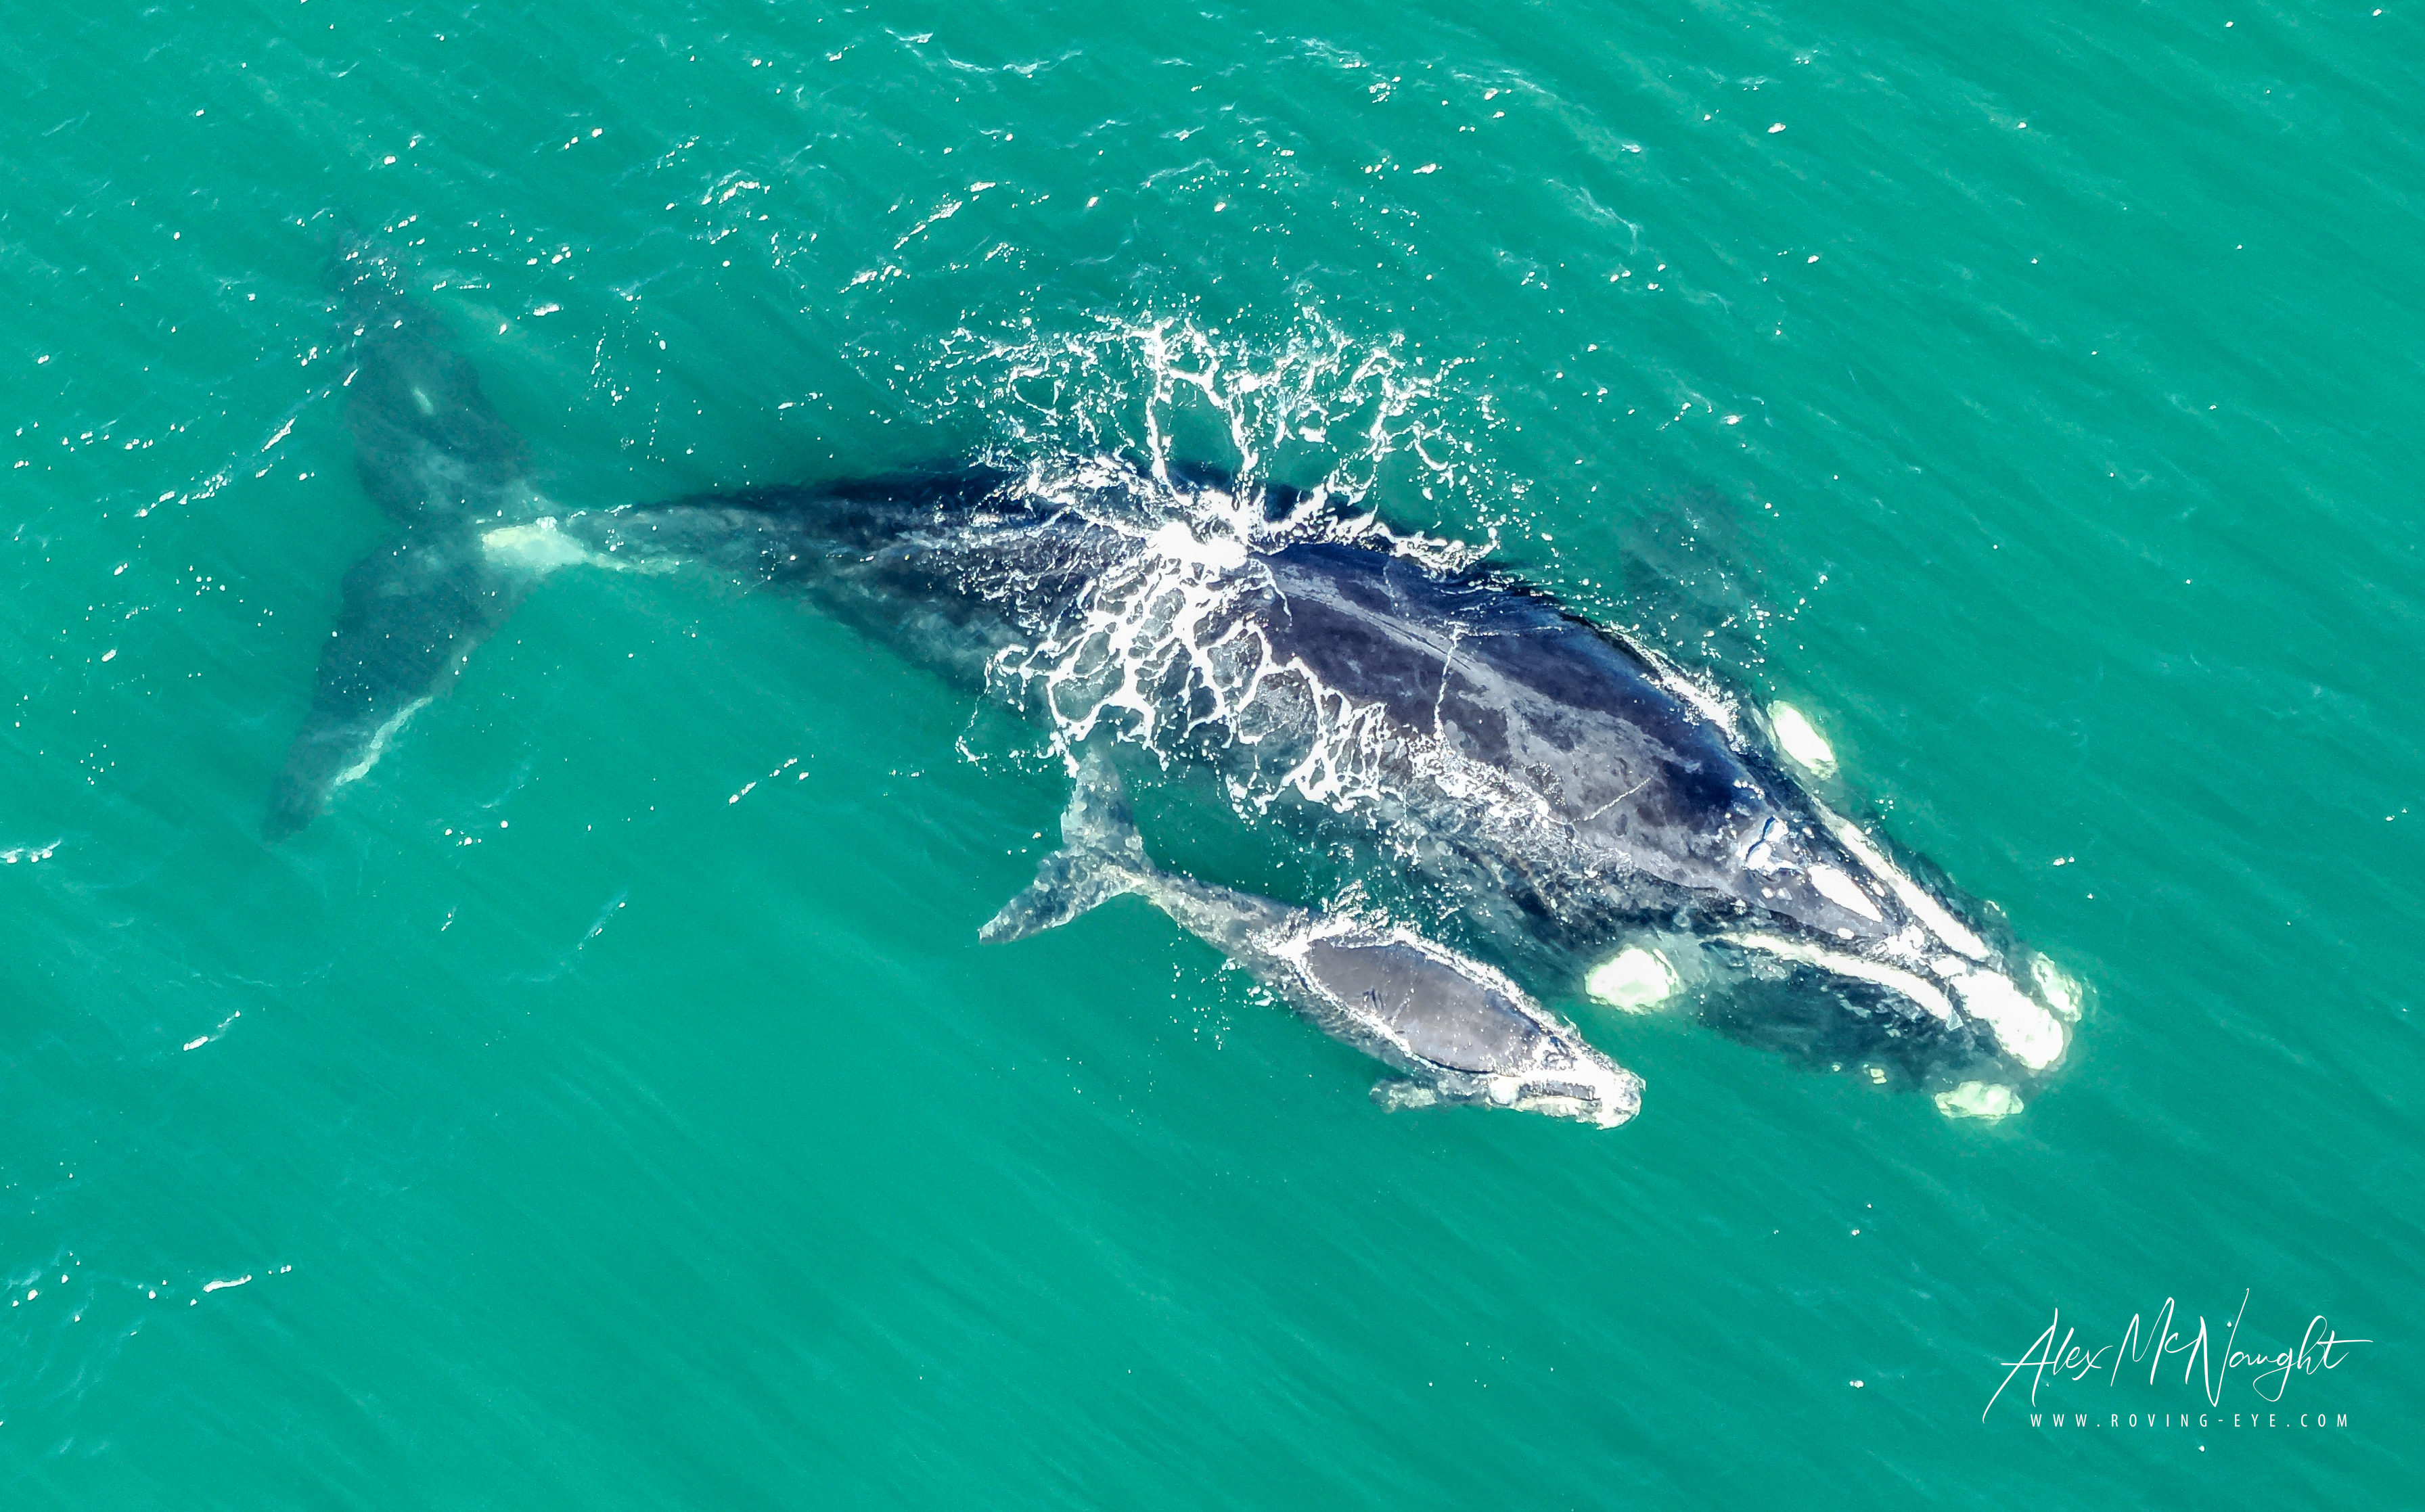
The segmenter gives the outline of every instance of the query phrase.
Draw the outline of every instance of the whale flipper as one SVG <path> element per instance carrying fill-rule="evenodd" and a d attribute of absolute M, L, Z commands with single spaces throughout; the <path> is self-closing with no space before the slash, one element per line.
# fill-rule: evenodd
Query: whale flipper
<path fill-rule="evenodd" d="M 395 262 L 374 244 L 349 238 L 335 260 L 345 333 L 354 342 L 345 410 L 363 490 L 402 530 L 346 573 L 334 626 L 320 660 L 313 703 L 276 785 L 264 837 L 275 843 L 299 830 L 323 810 L 334 789 L 368 771 L 410 716 L 440 693 L 472 651 L 498 627 L 537 581 L 538 571 L 492 557 L 483 547 L 482 531 L 536 519 L 547 507 L 528 483 L 527 446 L 483 395 L 471 362 L 448 345 L 442 317 L 407 292 Z"/>

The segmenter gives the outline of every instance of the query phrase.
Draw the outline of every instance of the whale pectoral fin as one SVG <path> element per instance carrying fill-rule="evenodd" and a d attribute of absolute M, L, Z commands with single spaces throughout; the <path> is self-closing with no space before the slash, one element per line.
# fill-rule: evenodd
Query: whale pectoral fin
<path fill-rule="evenodd" d="M 979 930 L 979 940 L 989 943 L 1019 940 L 1071 921 L 1113 897 L 1147 889 L 1153 876 L 1115 768 L 1100 751 L 1090 749 L 1080 762 L 1072 797 L 1061 820 L 1064 848 L 1045 858 L 1033 883 L 1011 899 Z"/>
<path fill-rule="evenodd" d="M 527 592 L 529 578 L 490 569 L 476 536 L 467 529 L 410 530 L 347 571 L 335 624 L 322 652 L 311 710 L 289 751 L 263 832 L 273 843 L 300 830 L 322 812 L 334 790 L 368 771 L 407 719 L 441 691 L 471 651 L 499 625 Z"/>
<path fill-rule="evenodd" d="M 1648 1013 L 1675 1002 L 1681 989 L 1681 978 L 1666 953 L 1650 945 L 1636 943 L 1626 946 L 1594 966 L 1584 978 L 1585 993 L 1597 1003 L 1630 1013 Z"/>

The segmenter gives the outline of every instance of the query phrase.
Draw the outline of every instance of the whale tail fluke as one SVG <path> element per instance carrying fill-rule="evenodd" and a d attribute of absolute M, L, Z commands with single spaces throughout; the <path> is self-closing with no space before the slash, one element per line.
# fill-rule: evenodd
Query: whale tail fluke
<path fill-rule="evenodd" d="M 333 792 L 368 771 L 407 719 L 444 689 L 470 652 L 500 625 L 536 583 L 538 572 L 493 559 L 482 541 L 485 530 L 523 523 L 547 507 L 530 483 L 528 448 L 482 394 L 472 361 L 455 348 L 443 318 L 412 292 L 404 264 L 383 244 L 348 232 L 333 250 L 329 271 L 342 345 L 348 346 L 345 407 L 361 488 L 397 525 L 392 539 L 348 571 L 342 586 L 334 623 L 322 648 L 312 704 L 281 773 L 262 833 L 272 844 L 293 835 L 324 811 Z"/>
<path fill-rule="evenodd" d="M 337 619 L 323 646 L 312 703 L 274 789 L 263 837 L 272 844 L 286 840 L 318 817 L 336 790 L 369 771 L 410 717 L 444 691 L 466 656 L 509 615 L 529 590 L 529 579 L 493 569 L 470 533 L 410 529 L 352 568 L 344 579 Z"/>
<path fill-rule="evenodd" d="M 1115 767 L 1100 751 L 1089 749 L 1079 764 L 1074 793 L 1061 822 L 1064 847 L 1040 862 L 1035 881 L 1003 907 L 979 931 L 980 940 L 989 943 L 1015 941 L 1069 922 L 1113 897 L 1148 890 L 1155 876 Z"/>

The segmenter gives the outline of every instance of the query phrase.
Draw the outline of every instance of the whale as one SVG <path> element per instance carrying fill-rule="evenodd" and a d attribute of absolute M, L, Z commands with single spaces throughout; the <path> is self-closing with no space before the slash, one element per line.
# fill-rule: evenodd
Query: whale
<path fill-rule="evenodd" d="M 994 452 L 911 472 L 704 493 L 652 504 L 568 509 L 539 491 L 525 445 L 482 394 L 475 370 L 391 254 L 352 241 L 338 255 L 338 314 L 349 340 L 345 407 L 363 491 L 393 523 L 391 539 L 346 573 L 307 713 L 275 784 L 264 835 L 289 838 L 376 764 L 411 716 L 448 689 L 470 655 L 549 574 L 578 566 L 656 572 L 703 571 L 795 598 L 932 672 L 1035 723 L 1065 757 L 1103 740 L 1209 784 L 1236 815 L 1289 844 L 1353 852 L 1423 947 L 1504 973 L 1526 999 L 1591 1001 L 1614 1015 L 1675 1010 L 1792 1060 L 1926 1091 L 1948 1115 L 1994 1118 L 2015 1112 L 2065 1058 L 2081 1006 L 2079 985 L 1875 820 L 1835 810 L 1793 756 L 1808 722 L 1751 701 L 1456 543 L 1408 535 L 1337 495 L 1128 455 Z"/>
<path fill-rule="evenodd" d="M 553 507 L 532 484 L 527 445 L 483 394 L 474 364 L 457 349 L 442 315 L 408 291 L 405 269 L 377 243 L 348 237 L 331 261 L 337 316 L 346 356 L 341 389 L 361 486 L 393 526 L 386 541 L 345 573 L 329 635 L 321 648 L 311 704 L 274 785 L 262 832 L 272 844 L 293 836 L 324 811 L 334 792 L 369 772 L 412 716 L 449 688 L 472 651 L 501 625 L 544 574 L 544 567 L 485 548 L 482 531 L 547 516 Z"/>
<path fill-rule="evenodd" d="M 1036 878 L 979 930 L 981 941 L 1004 943 L 1061 925 L 1116 897 L 1138 894 L 1225 957 L 1317 1029 L 1403 1073 L 1375 1084 L 1373 1100 L 1390 1110 L 1444 1104 L 1506 1108 L 1614 1129 L 1640 1111 L 1643 1082 L 1587 1043 L 1574 1025 L 1550 1013 L 1503 974 L 1403 926 L 1299 907 L 1162 870 L 1148 860 L 1115 766 L 1100 746 L 1086 748 L 1075 763 L 1073 795 L 1061 821 L 1064 848 L 1044 859 Z"/>
<path fill-rule="evenodd" d="M 797 597 L 912 660 L 1038 722 L 1068 751 L 1100 735 L 1211 775 L 1241 815 L 1310 840 L 1358 833 L 1429 914 L 1425 926 L 1544 987 L 1634 1012 L 1682 1005 L 1731 1037 L 1932 1092 L 1948 1114 L 2001 1117 L 2064 1058 L 2080 999 L 2071 978 L 1874 826 L 1835 812 L 1791 767 L 1767 722 L 1662 655 L 1502 570 L 1472 564 L 1318 496 L 1116 457 L 1031 458 L 949 464 L 902 475 L 738 491 L 574 515 L 492 533 L 496 550 L 633 567 L 692 566 Z"/>

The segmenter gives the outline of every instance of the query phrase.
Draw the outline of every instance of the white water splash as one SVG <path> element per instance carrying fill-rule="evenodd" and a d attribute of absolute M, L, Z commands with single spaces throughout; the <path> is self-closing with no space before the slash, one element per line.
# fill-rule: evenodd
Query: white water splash
<path fill-rule="evenodd" d="M 1471 566 L 1496 546 L 1504 510 L 1525 487 L 1490 471 L 1474 439 L 1494 426 L 1487 394 L 1471 391 L 1458 362 L 1432 362 L 1400 336 L 1359 337 L 1309 308 L 1276 335 L 1224 330 L 1186 314 L 1098 319 L 1076 330 L 1045 330 L 1032 317 L 996 330 L 954 331 L 912 386 L 939 421 L 973 411 L 983 417 L 993 459 L 1024 473 L 1024 492 L 1118 533 L 1127 547 L 1103 562 L 1068 617 L 1029 644 L 1005 651 L 991 665 L 998 686 L 1049 716 L 1054 750 L 1071 751 L 1109 717 L 1119 732 L 1167 756 L 1191 736 L 1266 748 L 1255 781 L 1231 793 L 1242 808 L 1264 806 L 1287 789 L 1341 810 L 1380 792 L 1378 762 L 1406 756 L 1382 711 L 1327 688 L 1300 660 L 1279 656 L 1243 601 L 1264 587 L 1256 555 L 1299 540 L 1357 540 L 1450 572 Z M 1480 545 L 1392 530 L 1376 519 L 1380 495 L 1394 512 L 1480 520 Z"/>
<path fill-rule="evenodd" d="M 1047 751 L 1068 757 L 1101 730 L 1151 749 L 1161 761 L 1215 752 L 1231 806 L 1249 818 L 1289 793 L 1342 813 L 1379 805 L 1402 810 L 1408 802 L 1453 804 L 1463 817 L 1537 844 L 1554 844 L 1555 824 L 1542 794 L 1460 752 L 1437 731 L 1409 726 L 1382 703 L 1331 685 L 1321 671 L 1275 639 L 1269 599 L 1276 590 L 1266 549 L 1346 533 L 1438 566 L 1453 567 L 1372 523 L 1301 510 L 1276 523 L 1227 491 L 1156 480 L 1126 463 L 1094 458 L 1031 461 L 1020 489 L 1033 500 L 1086 522 L 1101 543 L 1086 563 L 1084 580 L 1051 624 L 993 657 L 988 674 L 1004 701 L 1042 716 L 1050 732 Z M 1453 653 L 1457 629 L 1445 626 L 1437 651 L 1445 662 Z"/>
<path fill-rule="evenodd" d="M 1404 335 L 1368 336 L 1348 331 L 1314 309 L 1306 309 L 1284 330 L 1269 335 L 1221 330 L 1188 315 L 1101 316 L 1077 330 L 1042 330 L 1033 316 L 990 331 L 964 328 L 946 337 L 915 389 L 937 416 L 973 410 L 984 416 L 997 453 L 1128 458 L 1165 488 L 1184 479 L 1190 463 L 1211 463 L 1236 475 L 1241 505 L 1261 506 L 1266 484 L 1291 485 L 1307 495 L 1297 513 L 1356 514 L 1381 491 L 1402 516 L 1419 513 L 1411 496 L 1432 501 L 1431 513 L 1478 517 L 1495 546 L 1499 508 L 1526 491 L 1522 481 L 1500 477 L 1486 466 L 1474 437 L 1494 426 L 1486 394 L 1469 391 L 1463 361 L 1435 361 L 1411 348 Z"/>

